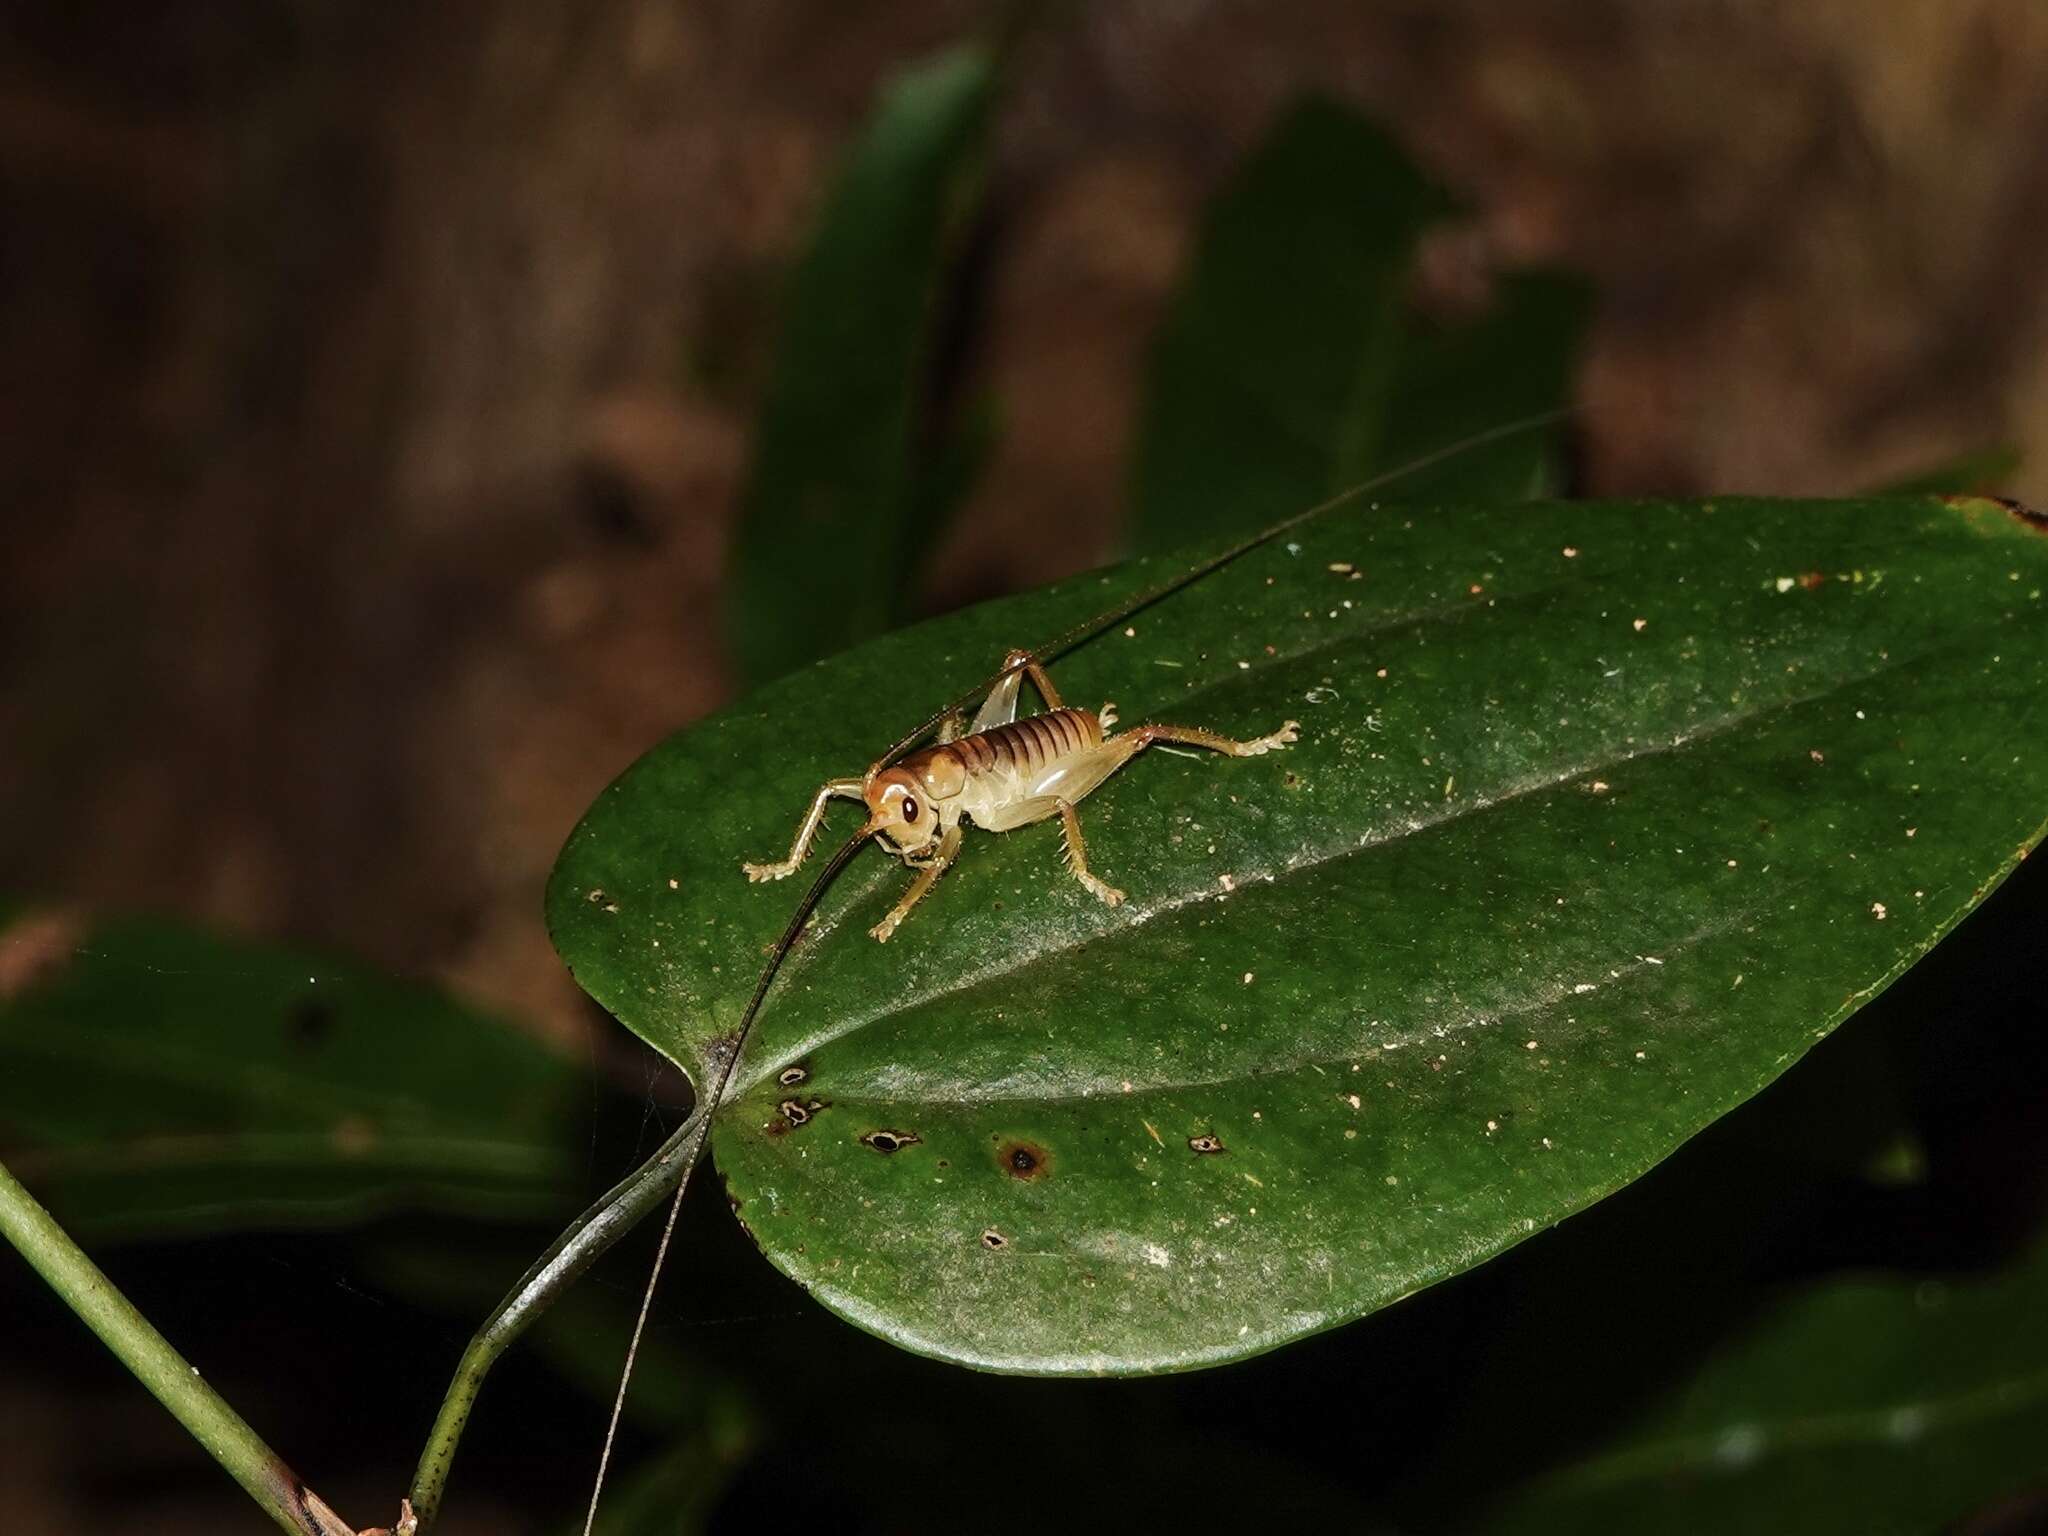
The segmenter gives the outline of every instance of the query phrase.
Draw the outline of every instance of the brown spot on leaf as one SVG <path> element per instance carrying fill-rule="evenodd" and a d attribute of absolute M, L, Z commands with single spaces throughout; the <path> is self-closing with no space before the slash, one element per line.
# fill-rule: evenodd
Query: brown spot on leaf
<path fill-rule="evenodd" d="M 1808 591 L 1816 590 L 1824 584 L 1827 578 L 1824 573 L 1818 570 L 1809 570 L 1798 576 L 1798 582 L 1801 588 Z"/>
<path fill-rule="evenodd" d="M 887 1129 L 877 1129 L 861 1137 L 861 1142 L 872 1149 L 885 1154 L 892 1154 L 906 1147 L 921 1144 L 921 1138 L 916 1132 Z"/>
<path fill-rule="evenodd" d="M 1198 1154 L 1205 1155 L 1219 1154 L 1228 1150 L 1219 1138 L 1213 1134 L 1205 1133 L 1188 1138 L 1188 1144 L 1191 1150 Z"/>
<path fill-rule="evenodd" d="M 1001 1144 L 997 1153 L 999 1167 L 1014 1178 L 1028 1182 L 1044 1178 L 1050 1170 L 1050 1153 L 1043 1146 L 1024 1140 L 1010 1140 Z"/>

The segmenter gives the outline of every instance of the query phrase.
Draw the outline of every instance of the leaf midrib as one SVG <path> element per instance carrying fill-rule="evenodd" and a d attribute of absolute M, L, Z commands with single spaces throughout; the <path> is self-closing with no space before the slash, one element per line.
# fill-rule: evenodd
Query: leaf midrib
<path fill-rule="evenodd" d="M 1277 883 L 1342 858 L 1368 853 L 1472 815 L 1485 815 L 1533 796 L 1551 793 L 1576 780 L 1718 738 L 1758 720 L 1803 709 L 1892 672 L 1939 657 L 1968 643 L 1962 638 L 1905 657 L 1891 656 L 1876 666 L 1850 674 L 1837 674 L 1827 687 L 1762 706 L 1730 712 L 1672 739 L 1609 753 L 1552 774 L 1518 784 L 1486 800 L 1450 802 L 1453 807 L 1436 816 L 1411 820 L 1379 837 L 1308 851 L 1275 869 L 1241 878 Z M 783 1053 L 759 1066 L 736 1073 L 725 1102 L 740 1098 L 782 1067 L 881 1020 L 1008 979 L 1018 971 L 1054 955 L 1135 932 L 1156 918 L 1219 895 L 1208 889 L 1191 887 L 1133 911 L 1133 902 L 1121 909 L 1132 916 L 1114 928 L 1075 942 L 1009 952 L 1004 960 L 912 997 L 898 996 L 885 1007 L 854 1016 L 840 1025 L 790 1043 Z M 848 902 L 829 928 L 821 924 L 818 939 L 832 932 L 855 903 Z M 1186 695 L 1196 699 L 1222 685 L 1213 682 Z M 880 874 L 860 892 L 865 895 L 880 883 Z M 1331 648 L 1357 637 L 1331 641 Z"/>
<path fill-rule="evenodd" d="M 1456 1034 L 1498 1025 L 1544 1010 L 1568 1000 L 1571 995 L 1560 987 L 1536 1000 L 1476 1013 L 1463 1026 L 1419 1025 L 1407 1032 L 1379 1030 L 1377 1043 L 1358 1043 L 1332 1053 L 1308 1052 L 1226 1075 L 1133 1081 L 1129 1087 L 1108 1080 L 1084 1089 L 989 1093 L 943 1093 L 895 1091 L 881 1086 L 839 1088 L 840 1101 L 913 1106 L 928 1109 L 989 1107 L 1007 1104 L 1054 1106 L 1085 1102 L 1127 1103 L 1170 1094 L 1259 1082 L 1327 1067 L 1350 1066 L 1367 1054 L 1421 1047 Z M 1728 921 L 1701 928 L 1677 940 L 1660 943 L 1659 948 L 1674 957 L 1749 924 L 1758 914 L 1747 908 Z M 1609 979 L 1599 985 L 1602 993 L 1621 991 L 1621 983 L 1656 974 L 1659 967 L 1639 958 L 1627 966 L 1611 968 Z"/>

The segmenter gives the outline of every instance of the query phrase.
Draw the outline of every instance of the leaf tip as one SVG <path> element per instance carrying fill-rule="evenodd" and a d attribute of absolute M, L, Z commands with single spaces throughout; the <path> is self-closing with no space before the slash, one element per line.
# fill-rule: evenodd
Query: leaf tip
<path fill-rule="evenodd" d="M 2048 515 L 2036 510 L 2013 498 L 1983 494 L 1947 494 L 1938 498 L 1947 506 L 1962 511 L 1970 511 L 1979 506 L 1990 506 L 2000 509 L 2026 529 L 2038 535 L 2048 536 Z"/>

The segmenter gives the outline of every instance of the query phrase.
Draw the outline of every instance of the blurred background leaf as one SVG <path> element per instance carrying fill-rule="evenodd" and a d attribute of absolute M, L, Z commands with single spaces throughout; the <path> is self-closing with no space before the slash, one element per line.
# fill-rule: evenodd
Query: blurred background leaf
<path fill-rule="evenodd" d="M 1413 303 L 1419 242 L 1453 207 L 1380 128 L 1349 108 L 1313 96 L 1295 104 L 1210 208 L 1187 275 L 1150 360 L 1136 455 L 1134 547 L 1152 551 L 1264 525 L 1367 478 L 1484 430 L 1569 404 L 1571 370 L 1590 305 L 1587 285 L 1558 275 L 1526 274 L 1506 280 L 1461 315 L 1423 315 Z M 1388 496 L 1455 495 L 1465 499 L 1522 499 L 1561 488 L 1556 426 L 1495 443 L 1388 487 Z"/>
<path fill-rule="evenodd" d="M 821 223 L 790 283 L 767 401 L 758 420 L 752 465 L 735 534 L 727 627 L 740 672 L 749 682 L 762 682 L 881 631 L 902 616 L 902 603 L 937 531 L 974 481 L 993 439 L 993 409 L 983 402 L 951 417 L 940 410 L 932 376 L 952 285 L 981 199 L 989 112 L 997 81 L 998 53 L 987 47 L 961 47 L 910 68 L 889 86 L 830 190 Z"/>
<path fill-rule="evenodd" d="M 1392 387 L 1388 391 L 1382 450 L 1357 478 L 1398 469 L 1413 460 L 1450 449 L 1471 436 L 1571 406 L 1578 353 L 1592 310 L 1592 291 L 1586 280 L 1561 273 L 1522 272 L 1499 278 L 1473 313 L 1444 317 L 1410 314 L 1405 318 Z M 1387 485 L 1385 498 L 1517 501 L 1562 494 L 1567 490 L 1566 425 L 1553 421 L 1456 453 Z"/>
<path fill-rule="evenodd" d="M 429 988 L 397 982 L 358 965 L 278 946 L 234 942 L 169 922 L 20 907 L 0 918 L 0 1132 L 9 1165 L 77 1236 L 94 1240 L 287 1225 L 328 1226 L 410 1206 L 497 1218 L 531 1217 L 567 1206 L 581 1186 L 570 1112 L 588 1095 L 584 1071 L 522 1032 Z"/>
<path fill-rule="evenodd" d="M 1642 1533 L 1775 1529 L 1847 1536 L 1890 1536 L 1938 1529 L 2009 1494 L 2048 1484 L 2048 1241 L 2004 1272 L 1984 1277 L 1847 1277 L 1814 1283 L 1773 1301 L 1725 1340 L 1699 1369 L 1593 1453 L 1546 1474 L 1478 1526 L 1498 1536 L 1556 1536 L 1624 1530 Z"/>

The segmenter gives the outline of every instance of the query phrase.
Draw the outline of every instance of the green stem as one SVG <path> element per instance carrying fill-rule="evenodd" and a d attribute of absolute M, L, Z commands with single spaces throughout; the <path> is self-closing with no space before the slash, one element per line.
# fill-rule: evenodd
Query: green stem
<path fill-rule="evenodd" d="M 122 1294 L 6 1168 L 0 1164 L 0 1232 L 157 1399 L 283 1529 L 301 1536 L 354 1536 L 352 1529 L 298 1480 L 291 1470 Z"/>
<path fill-rule="evenodd" d="M 706 1117 L 698 1115 L 685 1122 L 645 1163 L 579 1216 L 529 1268 L 475 1334 L 464 1353 L 438 1413 L 416 1471 L 410 1501 L 420 1531 L 425 1532 L 437 1514 L 456 1448 L 486 1375 L 501 1354 L 565 1290 L 610 1247 L 674 1189 L 687 1171 Z"/>

